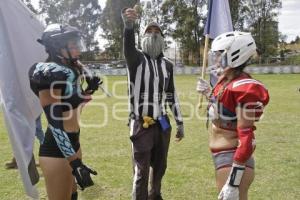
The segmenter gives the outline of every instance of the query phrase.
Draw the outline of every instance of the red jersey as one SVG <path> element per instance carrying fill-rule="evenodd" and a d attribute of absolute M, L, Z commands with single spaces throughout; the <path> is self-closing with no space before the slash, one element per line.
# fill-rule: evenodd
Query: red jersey
<path fill-rule="evenodd" d="M 218 82 L 214 88 L 211 96 L 210 103 L 208 110 L 209 117 L 213 122 L 218 127 L 230 130 L 235 130 L 237 121 L 236 114 L 236 107 L 241 106 L 248 109 L 255 109 L 256 117 L 257 121 L 263 113 L 263 108 L 268 104 L 269 100 L 269 96 L 268 91 L 262 83 L 254 79 L 248 74 L 245 73 L 234 79 L 227 84 L 224 79 Z"/>

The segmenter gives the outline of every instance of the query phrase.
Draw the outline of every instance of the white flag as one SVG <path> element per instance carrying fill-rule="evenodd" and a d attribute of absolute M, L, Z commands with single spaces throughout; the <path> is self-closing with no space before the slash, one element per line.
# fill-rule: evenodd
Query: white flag
<path fill-rule="evenodd" d="M 2 105 L 2 104 L 1 91 L 0 92 L 0 110 Z"/>
<path fill-rule="evenodd" d="M 13 150 L 27 195 L 35 199 L 39 197 L 36 189 L 33 185 L 33 178 L 29 173 L 29 167 L 32 157 L 35 132 L 35 120 L 40 114 L 42 110 L 38 99 L 33 93 L 30 88 L 28 74 L 28 69 L 36 62 L 43 61 L 47 58 L 43 47 L 35 41 L 40 38 L 43 31 L 43 26 L 20 0 L 0 0 L 0 91 L 2 98 L 2 108 L 5 118 L 10 140 Z"/>

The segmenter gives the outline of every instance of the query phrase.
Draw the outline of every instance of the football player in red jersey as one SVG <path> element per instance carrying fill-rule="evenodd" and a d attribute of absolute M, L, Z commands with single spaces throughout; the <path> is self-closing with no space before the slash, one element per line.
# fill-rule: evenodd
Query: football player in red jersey
<path fill-rule="evenodd" d="M 262 83 L 254 79 L 248 74 L 244 70 L 249 60 L 256 52 L 256 45 L 254 40 L 250 33 L 238 32 L 228 32 L 219 36 L 213 41 L 210 55 L 210 59 L 214 65 L 210 67 L 211 74 L 217 76 L 217 82 L 211 87 L 205 80 L 201 79 L 197 82 L 197 91 L 205 96 L 209 99 L 208 114 L 208 120 L 212 122 L 209 144 L 211 150 L 216 172 L 216 181 L 219 192 L 218 200 L 247 200 L 248 190 L 254 178 L 254 163 L 253 154 L 255 147 L 254 123 L 259 120 L 263 112 L 263 108 L 267 105 L 269 98 L 268 91 Z"/>

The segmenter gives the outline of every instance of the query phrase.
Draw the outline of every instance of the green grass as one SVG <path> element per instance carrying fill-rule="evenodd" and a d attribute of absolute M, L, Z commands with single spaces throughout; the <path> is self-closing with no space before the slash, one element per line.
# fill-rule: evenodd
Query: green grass
<path fill-rule="evenodd" d="M 298 89 L 300 85 L 300 75 L 257 75 L 256 78 L 264 82 L 269 90 L 271 98 L 263 119 L 257 126 L 256 136 L 257 140 L 257 146 L 255 154 L 256 160 L 256 178 L 249 192 L 250 200 L 295 200 L 300 199 L 300 114 L 299 110 L 300 96 Z M 196 76 L 176 76 L 176 84 L 182 105 L 184 117 L 191 117 L 185 121 L 186 138 L 179 144 L 171 140 L 168 163 L 168 169 L 163 181 L 162 195 L 168 200 L 215 200 L 217 196 L 212 162 L 207 143 L 208 139 L 208 133 L 205 127 L 205 116 L 204 111 L 200 111 L 201 121 L 194 113 L 199 113 L 195 106 L 191 108 L 187 105 L 196 105 L 199 96 L 194 92 Z M 132 174 L 130 142 L 128 137 L 129 131 L 127 125 L 127 112 L 119 113 L 123 120 L 114 120 L 112 114 L 113 106 L 120 102 L 124 105 L 119 108 L 127 109 L 127 98 L 121 99 L 112 97 L 95 101 L 107 106 L 108 125 L 100 128 L 86 127 L 81 127 L 81 141 L 85 163 L 96 169 L 100 173 L 95 178 L 95 186 L 80 193 L 80 200 L 126 200 L 130 199 L 132 184 Z M 2 167 L 7 160 L 11 159 L 12 155 L 2 115 L 0 121 L 0 173 L 1 186 L 0 195 L 0 200 L 21 200 L 26 199 L 18 171 L 14 170 L 6 170 Z M 88 106 L 83 113 L 82 119 L 83 123 L 95 122 L 100 124 L 104 119 L 105 113 L 100 106 Z M 126 85 L 126 77 L 108 77 L 109 87 L 112 91 L 112 83 L 119 81 L 125 81 L 116 87 L 116 94 L 126 96 L 127 92 Z M 43 200 L 46 197 L 43 178 L 38 185 Z M 38 144 L 36 142 L 36 153 Z"/>

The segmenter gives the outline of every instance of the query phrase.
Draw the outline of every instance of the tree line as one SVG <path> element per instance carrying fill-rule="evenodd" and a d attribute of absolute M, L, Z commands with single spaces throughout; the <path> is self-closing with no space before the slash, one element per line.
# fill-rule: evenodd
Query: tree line
<path fill-rule="evenodd" d="M 140 32 L 148 21 L 154 20 L 160 23 L 168 39 L 166 46 L 172 41 L 176 41 L 179 46 L 183 61 L 187 64 L 200 64 L 202 58 L 199 50 L 203 48 L 203 37 L 204 26 L 207 16 L 207 10 L 208 0 L 111 0 L 107 0 L 104 8 L 100 7 L 98 0 L 39 0 L 39 8 L 32 7 L 32 0 L 23 0 L 30 9 L 44 20 L 45 24 L 54 23 L 68 23 L 81 29 L 85 34 L 85 41 L 90 52 L 85 59 L 93 59 L 95 52 L 99 52 L 98 42 L 96 33 L 99 27 L 101 28 L 101 35 L 107 42 L 105 49 L 106 53 L 113 59 L 121 59 L 123 56 L 123 48 L 122 44 L 123 36 L 123 24 L 121 16 L 121 10 L 125 7 L 132 7 L 138 3 L 140 6 L 140 18 L 136 24 L 137 41 L 139 45 L 141 36 Z M 255 39 L 257 46 L 260 51 L 260 62 L 265 62 L 268 57 L 278 55 L 278 45 L 280 40 L 284 38 L 278 29 L 278 15 L 282 4 L 282 0 L 229 0 L 234 30 L 251 32 Z"/>

